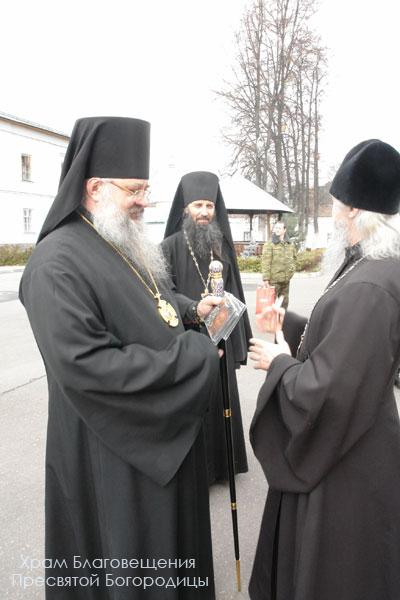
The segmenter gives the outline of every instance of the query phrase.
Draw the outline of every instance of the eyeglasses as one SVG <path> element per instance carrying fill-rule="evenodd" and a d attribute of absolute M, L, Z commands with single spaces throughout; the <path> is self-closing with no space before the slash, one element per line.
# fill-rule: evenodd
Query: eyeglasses
<path fill-rule="evenodd" d="M 149 199 L 151 194 L 151 191 L 149 187 L 144 188 L 140 188 L 136 190 L 132 190 L 124 186 L 118 184 L 111 180 L 107 180 L 107 182 L 116 187 L 127 193 L 129 198 L 143 198 L 146 202 L 146 203 L 150 205 Z"/>

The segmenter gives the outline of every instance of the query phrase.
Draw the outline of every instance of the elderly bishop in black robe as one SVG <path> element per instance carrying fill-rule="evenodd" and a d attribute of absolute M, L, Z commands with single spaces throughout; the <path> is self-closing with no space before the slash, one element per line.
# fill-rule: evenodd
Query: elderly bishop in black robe
<path fill-rule="evenodd" d="M 253 339 L 250 357 L 256 361 L 255 366 L 269 371 L 261 391 L 251 429 L 251 439 L 255 453 L 270 485 L 249 589 L 251 600 L 395 600 L 400 598 L 400 425 L 392 387 L 400 359 L 400 225 L 398 212 L 400 201 L 400 154 L 392 147 L 378 140 L 369 140 L 359 144 L 348 153 L 332 183 L 334 238 L 330 254 L 344 257 L 344 261 L 314 308 L 303 336 L 295 335 L 301 331 L 301 319 L 288 313 L 284 316 L 283 331 L 278 327 L 275 344 Z M 284 334 L 293 350 L 300 343 L 296 358 L 291 356 Z M 277 309 L 281 318 L 284 309 Z"/>
<path fill-rule="evenodd" d="M 227 214 L 218 179 L 215 174 L 207 172 L 192 172 L 183 176 L 178 186 L 173 202 L 167 224 L 162 248 L 168 263 L 178 303 L 183 307 L 190 307 L 194 301 L 198 302 L 209 290 L 209 265 L 211 260 L 216 259 L 221 261 L 223 265 L 224 288 L 244 302 L 244 296 Z M 231 394 L 233 444 L 234 448 L 235 473 L 247 472 L 248 468 L 236 375 L 235 369 L 246 363 L 248 341 L 252 335 L 248 317 L 246 312 L 232 333 L 226 344 L 229 383 Z M 209 410 L 206 417 L 205 428 L 209 477 L 209 482 L 228 479 L 227 454 L 224 427 L 222 389 L 220 384 L 217 393 L 210 397 Z M 207 334 L 205 326 L 193 320 L 186 323 L 190 327 L 194 327 Z"/>
<path fill-rule="evenodd" d="M 206 462 L 202 425 L 210 397 L 218 380 L 219 354 L 209 339 L 193 331 L 185 331 L 176 301 L 168 286 L 163 254 L 143 237 L 141 218 L 146 203 L 149 162 L 149 123 L 136 119 L 97 117 L 77 120 L 65 158 L 59 190 L 45 222 L 36 247 L 22 277 L 20 294 L 45 364 L 49 391 L 49 408 L 46 465 L 45 520 L 46 526 L 47 600 L 69 600 L 214 599 L 214 591 Z"/>

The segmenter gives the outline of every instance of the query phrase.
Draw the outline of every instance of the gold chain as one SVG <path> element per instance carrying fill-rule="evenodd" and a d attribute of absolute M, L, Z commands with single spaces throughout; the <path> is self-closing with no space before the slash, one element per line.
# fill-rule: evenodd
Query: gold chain
<path fill-rule="evenodd" d="M 154 292 L 128 258 L 120 251 L 116 245 L 102 236 L 92 222 L 81 213 L 78 211 L 79 216 L 89 225 L 90 225 L 103 240 L 114 249 L 116 253 L 120 256 L 134 273 L 157 303 L 157 307 L 160 314 L 164 321 L 168 323 L 171 327 L 176 327 L 179 322 L 176 311 L 170 303 L 160 297 L 161 295 L 155 280 L 152 274 L 148 268 L 146 268 L 151 281 L 156 291 Z"/>
<path fill-rule="evenodd" d="M 130 261 L 113 243 L 102 236 L 97 229 L 90 220 L 80 213 L 79 214 L 82 219 L 87 223 L 108 243 L 121 257 L 128 265 L 133 271 L 142 283 L 153 297 L 154 299 L 158 299 L 160 297 L 160 293 L 153 276 L 150 271 L 146 269 L 153 284 L 155 288 L 156 292 L 155 294 L 153 291 L 143 278 L 139 272 L 132 264 Z"/>
<path fill-rule="evenodd" d="M 183 229 L 184 236 L 190 253 L 204 287 L 204 292 L 202 295 L 203 297 L 210 294 L 208 287 L 210 283 L 211 275 L 209 271 L 207 281 L 205 281 L 199 266 L 195 255 L 191 245 L 188 238 L 186 231 Z M 210 262 L 214 261 L 213 260 L 213 252 L 211 248 L 210 253 Z"/>

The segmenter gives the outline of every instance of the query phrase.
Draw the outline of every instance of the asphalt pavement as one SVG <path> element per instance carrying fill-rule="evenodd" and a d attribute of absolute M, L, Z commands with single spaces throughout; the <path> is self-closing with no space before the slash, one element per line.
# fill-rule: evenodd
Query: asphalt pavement
<path fill-rule="evenodd" d="M 44 458 L 47 411 L 47 388 L 44 367 L 33 338 L 25 312 L 16 297 L 22 268 L 0 268 L 0 438 L 1 442 L 0 477 L 1 484 L 0 525 L 0 582 L 1 598 L 16 600 L 44 600 L 43 587 L 31 586 L 24 589 L 11 580 L 14 574 L 41 576 L 41 569 L 28 570 L 26 558 L 39 561 L 43 559 Z M 217 600 L 248 599 L 247 587 L 258 536 L 259 527 L 267 491 L 265 479 L 248 443 L 249 472 L 236 477 L 241 552 L 242 592 L 238 593 L 236 589 L 229 492 L 228 485 L 219 484 L 212 486 L 210 493 Z M 308 317 L 316 299 L 326 284 L 326 277 L 296 275 L 291 284 L 290 308 Z M 244 425 L 247 439 L 259 389 L 266 375 L 248 365 L 237 372 Z M 257 275 L 250 274 L 243 277 L 248 309 L 252 322 L 255 310 L 255 290 L 259 279 Z"/>

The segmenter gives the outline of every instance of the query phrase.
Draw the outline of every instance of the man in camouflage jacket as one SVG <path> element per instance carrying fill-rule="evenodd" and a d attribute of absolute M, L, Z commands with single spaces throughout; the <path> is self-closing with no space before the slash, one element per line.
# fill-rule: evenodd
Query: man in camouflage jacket
<path fill-rule="evenodd" d="M 286 227 L 283 222 L 279 221 L 274 224 L 272 236 L 272 241 L 264 244 L 262 255 L 262 276 L 265 284 L 275 286 L 276 298 L 283 294 L 284 298 L 282 305 L 286 310 L 289 300 L 289 285 L 296 268 L 296 250 L 294 245 L 290 242 L 286 233 Z"/>

